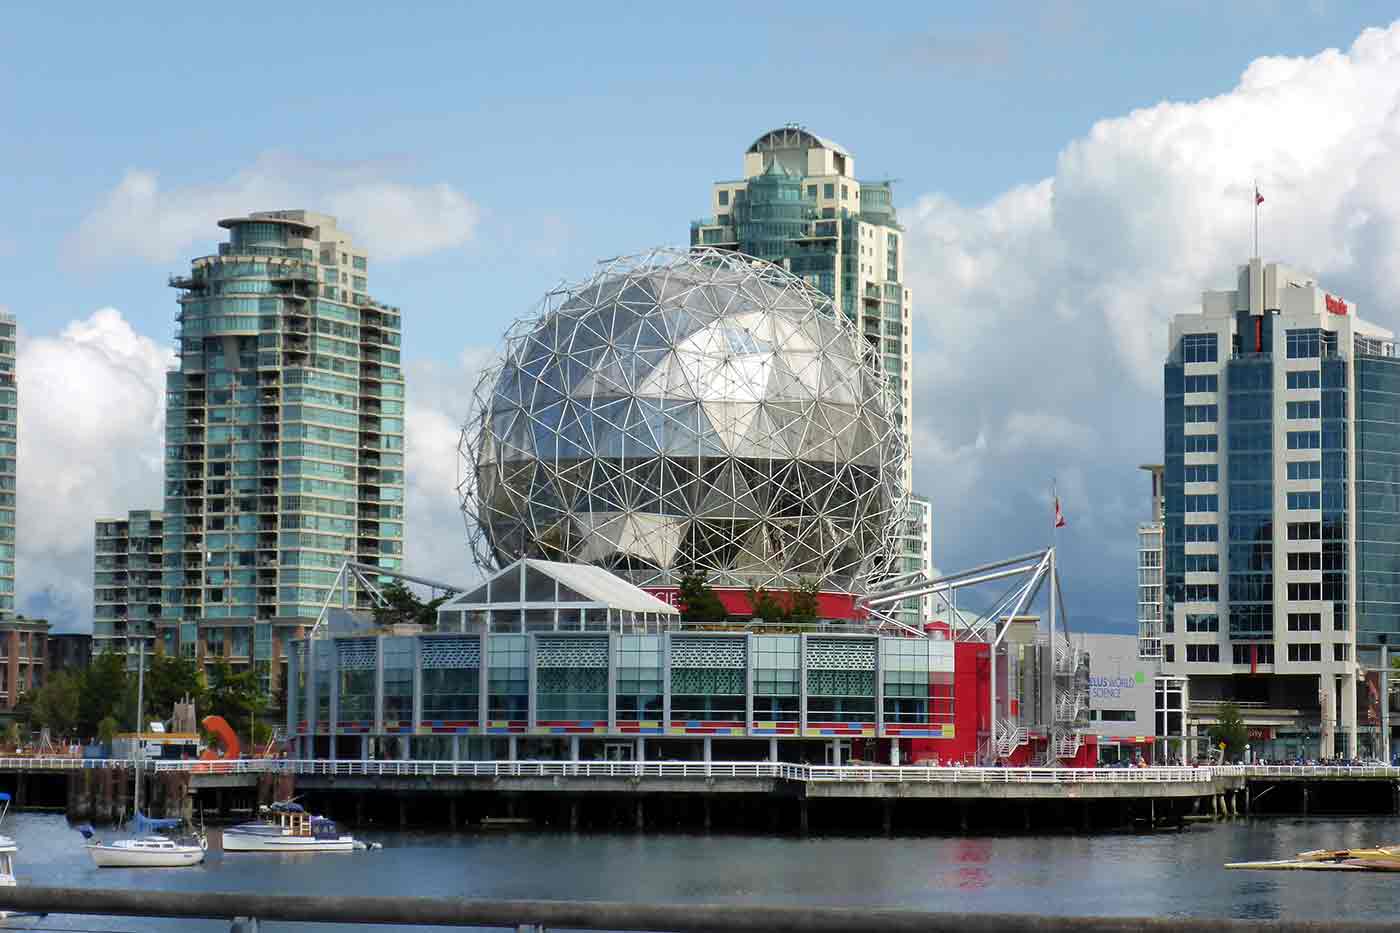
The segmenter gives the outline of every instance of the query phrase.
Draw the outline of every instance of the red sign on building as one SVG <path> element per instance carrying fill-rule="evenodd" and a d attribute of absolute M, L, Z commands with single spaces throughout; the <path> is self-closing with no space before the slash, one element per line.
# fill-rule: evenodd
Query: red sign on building
<path fill-rule="evenodd" d="M 1329 294 L 1325 294 L 1325 305 L 1328 312 L 1335 315 L 1343 316 L 1348 313 L 1348 306 L 1346 302 Z"/>

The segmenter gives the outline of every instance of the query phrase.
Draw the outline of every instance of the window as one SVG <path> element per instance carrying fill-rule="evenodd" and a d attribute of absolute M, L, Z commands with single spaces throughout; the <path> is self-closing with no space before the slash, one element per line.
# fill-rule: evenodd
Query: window
<path fill-rule="evenodd" d="M 1322 569 L 1322 556 L 1320 552 L 1289 552 L 1288 557 L 1288 569 L 1295 571 L 1314 571 Z"/>
<path fill-rule="evenodd" d="M 1320 387 L 1320 372 L 1316 370 L 1306 370 L 1304 371 L 1291 371 L 1286 373 L 1287 389 L 1315 389 Z"/>
<path fill-rule="evenodd" d="M 1288 523 L 1288 540 L 1321 540 L 1321 524 L 1317 522 Z"/>
<path fill-rule="evenodd" d="M 1239 665 L 1270 664 L 1275 663 L 1274 652 L 1274 645 L 1270 643 L 1255 643 L 1251 644 L 1232 644 L 1232 664 Z"/>
<path fill-rule="evenodd" d="M 1206 405 L 1184 405 L 1184 419 L 1186 423 L 1212 423 L 1217 421 L 1218 411 L 1218 406 L 1214 404 Z"/>
<path fill-rule="evenodd" d="M 1184 335 L 1181 339 L 1181 355 L 1183 363 L 1216 362 L 1218 358 L 1217 343 L 1217 334 L 1192 334 Z"/>
<path fill-rule="evenodd" d="M 1320 404 L 1319 399 L 1309 401 L 1290 401 L 1286 403 L 1286 417 L 1291 420 L 1302 419 L 1316 419 L 1321 417 Z"/>
<path fill-rule="evenodd" d="M 1219 632 L 1219 620 L 1217 614 L 1186 614 L 1186 632 L 1190 633 L 1209 632 Z"/>
<path fill-rule="evenodd" d="M 1190 375 L 1184 377 L 1184 389 L 1185 393 L 1198 392 L 1208 392 L 1213 393 L 1218 391 L 1218 376 L 1214 374 Z"/>
<path fill-rule="evenodd" d="M 1315 358 L 1321 356 L 1321 332 L 1317 329 L 1289 329 L 1286 333 L 1286 356 L 1291 359 L 1302 358 Z"/>
<path fill-rule="evenodd" d="M 807 197 L 814 200 L 817 196 L 817 187 L 814 183 L 813 185 L 808 185 L 806 190 L 807 192 Z"/>
<path fill-rule="evenodd" d="M 727 190 L 721 190 L 718 194 L 718 202 L 720 206 L 728 206 L 730 202 L 730 192 Z"/>
<path fill-rule="evenodd" d="M 849 195 L 848 190 L 848 186 L 842 183 L 841 188 L 841 196 L 842 200 L 847 200 Z"/>
<path fill-rule="evenodd" d="M 1288 661 L 1293 662 L 1321 662 L 1321 645 L 1317 643 L 1289 643 L 1288 648 Z"/>
<path fill-rule="evenodd" d="M 1174 663 L 1175 659 L 1175 645 L 1168 644 L 1163 646 L 1163 658 L 1166 663 Z"/>
<path fill-rule="evenodd" d="M 1349 645 L 1342 643 L 1333 645 L 1334 661 L 1345 661 L 1349 659 Z"/>
<path fill-rule="evenodd" d="M 1202 464 L 1200 465 L 1186 465 L 1184 476 L 1184 482 L 1218 482 L 1218 464 Z"/>
<path fill-rule="evenodd" d="M 1097 710 L 1099 720 L 1106 722 L 1136 722 L 1136 711 L 1129 709 L 1105 709 L 1103 710 Z"/>
<path fill-rule="evenodd" d="M 1218 554 L 1187 554 L 1185 558 L 1185 572 L 1219 572 Z"/>
<path fill-rule="evenodd" d="M 1287 479 L 1292 480 L 1302 480 L 1319 479 L 1321 475 L 1321 462 L 1317 460 L 1287 462 Z"/>
<path fill-rule="evenodd" d="M 1218 525 L 1212 524 L 1194 524 L 1184 526 L 1184 540 L 1188 543 L 1218 542 Z"/>
<path fill-rule="evenodd" d="M 1291 601 L 1317 601 L 1322 599 L 1321 582 L 1303 582 L 1287 584 L 1287 598 Z"/>
<path fill-rule="evenodd" d="M 1185 453 L 1214 453 L 1218 451 L 1218 436 L 1214 434 L 1195 434 L 1185 436 Z"/>
<path fill-rule="evenodd" d="M 1186 662 L 1191 663 L 1219 663 L 1219 644 L 1187 644 L 1186 649 Z"/>
<path fill-rule="evenodd" d="M 1321 509 L 1321 493 L 1317 491 L 1306 491 L 1304 492 L 1288 492 L 1287 497 L 1287 509 L 1292 510 Z"/>
<path fill-rule="evenodd" d="M 1300 449 L 1319 449 L 1321 445 L 1320 440 L 1320 431 L 1289 431 L 1287 435 L 1287 448 L 1291 450 Z"/>
<path fill-rule="evenodd" d="M 1321 613 L 1289 613 L 1287 623 L 1288 631 L 1321 631 Z"/>
<path fill-rule="evenodd" d="M 823 185 L 823 197 L 829 199 L 833 199 L 835 195 L 835 186 L 831 183 L 827 183 Z"/>
<path fill-rule="evenodd" d="M 1219 602 L 1218 584 L 1185 584 L 1183 588 L 1183 602 Z"/>
<path fill-rule="evenodd" d="M 1186 513 L 1201 512 L 1218 512 L 1218 494 L 1203 494 L 1201 495 L 1184 495 L 1185 509 Z"/>

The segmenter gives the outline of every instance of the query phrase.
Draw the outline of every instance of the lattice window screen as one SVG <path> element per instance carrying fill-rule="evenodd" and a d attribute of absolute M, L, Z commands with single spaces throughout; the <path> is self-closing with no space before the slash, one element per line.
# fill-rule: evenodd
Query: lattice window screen
<path fill-rule="evenodd" d="M 875 671 L 876 645 L 875 640 L 856 640 L 821 638 L 810 638 L 807 642 L 807 666 L 809 670 L 823 670 L 844 671 L 848 670 L 867 671 Z"/>
<path fill-rule="evenodd" d="M 338 667 L 342 670 L 372 670 L 376 668 L 377 650 L 374 640 L 363 639 L 359 640 L 337 642 Z"/>
<path fill-rule="evenodd" d="M 422 640 L 422 668 L 427 669 L 464 669 L 479 668 L 481 653 L 479 640 L 474 638 L 436 638 Z"/>
<path fill-rule="evenodd" d="M 606 668 L 608 664 L 608 640 L 604 638 L 566 638 L 542 637 L 537 640 L 536 651 L 536 663 L 538 668 Z"/>
<path fill-rule="evenodd" d="M 673 638 L 671 645 L 671 663 L 673 668 L 735 668 L 742 669 L 746 667 L 745 650 L 745 640 L 741 638 Z"/>

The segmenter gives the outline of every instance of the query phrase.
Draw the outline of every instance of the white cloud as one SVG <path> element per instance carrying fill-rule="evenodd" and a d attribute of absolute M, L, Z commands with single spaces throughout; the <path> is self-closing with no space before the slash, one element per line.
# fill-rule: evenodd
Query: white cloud
<path fill-rule="evenodd" d="M 1252 252 L 1252 189 L 1256 179 L 1266 199 L 1261 215 L 1261 247 L 1265 257 L 1309 270 L 1383 326 L 1400 327 L 1388 300 L 1400 272 L 1400 24 L 1364 32 L 1349 49 L 1300 58 L 1265 57 L 1249 64 L 1236 87 L 1218 97 L 1187 103 L 1168 102 L 1100 122 L 1062 150 L 1052 176 L 971 207 L 931 193 L 901 213 L 908 230 L 907 272 L 915 290 L 916 486 L 934 497 L 938 564 L 949 569 L 1046 541 L 1048 484 L 1056 477 L 1071 525 L 1061 537 L 1070 589 L 1082 598 L 1081 611 L 1112 616 L 1127 626 L 1133 617 L 1133 526 L 1147 516 L 1148 484 L 1135 467 L 1161 457 L 1161 370 L 1169 316 L 1198 309 L 1202 290 L 1234 287 L 1234 268 Z"/>
<path fill-rule="evenodd" d="M 175 361 L 172 351 L 135 332 L 116 309 L 105 308 L 69 325 L 56 337 L 21 338 L 18 349 L 19 427 L 17 546 L 17 588 L 21 610 L 85 626 L 91 617 L 94 521 L 99 517 L 123 514 L 129 509 L 161 509 L 165 371 Z"/>
<path fill-rule="evenodd" d="M 250 167 L 219 183 L 163 188 L 155 171 L 131 169 L 85 218 L 68 241 L 69 252 L 81 262 L 96 263 L 136 258 L 154 262 L 173 262 L 187 257 L 191 249 L 207 240 L 210 225 L 221 218 L 240 215 L 252 210 L 303 209 L 333 214 L 376 259 L 395 260 L 463 246 L 473 238 L 481 211 L 467 195 L 444 183 L 418 185 L 384 178 L 386 167 L 376 163 L 318 163 L 276 152 L 262 154 Z"/>

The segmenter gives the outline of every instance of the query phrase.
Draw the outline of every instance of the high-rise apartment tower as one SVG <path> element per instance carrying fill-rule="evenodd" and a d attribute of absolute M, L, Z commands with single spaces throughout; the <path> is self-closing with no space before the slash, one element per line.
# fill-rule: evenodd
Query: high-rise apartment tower
<path fill-rule="evenodd" d="M 15 611 L 16 507 L 17 419 L 16 338 L 16 318 L 8 312 L 0 312 L 0 618 L 13 616 Z"/>
<path fill-rule="evenodd" d="M 213 255 L 196 258 L 189 273 L 170 280 L 181 292 L 178 325 L 180 368 L 168 375 L 162 636 L 165 649 L 199 657 L 248 658 L 264 672 L 295 630 L 316 618 L 344 560 L 400 569 L 404 526 L 404 382 L 400 365 L 400 313 L 368 296 L 369 256 L 328 216 L 302 211 L 274 211 L 221 220 L 230 237 Z"/>
<path fill-rule="evenodd" d="M 1165 367 L 1165 497 L 1162 644 L 1164 672 L 1190 676 L 1187 728 L 1204 734 L 1224 701 L 1239 703 L 1251 733 L 1252 754 L 1272 758 L 1385 753 L 1385 676 L 1388 652 L 1400 639 L 1400 444 L 1400 369 L 1391 332 L 1361 320 L 1353 303 L 1324 290 L 1311 276 L 1256 258 L 1241 268 L 1235 290 L 1205 293 L 1201 313 L 1177 315 L 1170 327 L 1170 354 Z M 1381 680 L 1373 686 L 1358 681 L 1369 669 Z"/>

